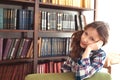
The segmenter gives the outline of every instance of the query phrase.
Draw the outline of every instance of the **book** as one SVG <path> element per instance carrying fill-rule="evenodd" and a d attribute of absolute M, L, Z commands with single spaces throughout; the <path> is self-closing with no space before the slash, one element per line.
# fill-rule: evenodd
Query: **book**
<path fill-rule="evenodd" d="M 75 31 L 75 14 L 70 14 L 70 27 L 71 31 Z"/>
<path fill-rule="evenodd" d="M 62 21 L 63 17 L 63 13 L 62 12 L 58 12 L 56 13 L 57 15 L 57 22 L 54 23 L 57 23 L 56 27 L 57 25 L 56 30 L 62 30 L 64 25 L 63 24 L 63 19 Z M 54 20 L 56 20 L 55 18 Z M 66 25 L 67 25 L 67 24 L 66 23 Z"/>
<path fill-rule="evenodd" d="M 11 38 L 8 38 L 6 42 L 5 48 L 3 54 L 3 60 L 6 60 L 11 46 L 12 40 Z"/>
<path fill-rule="evenodd" d="M 3 8 L 0 8 L 0 29 L 3 29 Z"/>
<path fill-rule="evenodd" d="M 62 20 L 63 22 L 62 26 L 63 24 L 63 31 L 70 31 L 71 30 L 70 21 L 70 14 L 68 13 L 64 13 L 63 16 Z"/>
<path fill-rule="evenodd" d="M 3 50 L 3 41 L 4 39 L 0 37 L 0 62 L 2 60 Z"/>
<path fill-rule="evenodd" d="M 20 56 L 21 58 L 25 58 L 27 54 L 28 50 L 30 46 L 31 40 L 28 38 L 24 40 L 26 41 L 24 42 L 22 51 Z"/>
<path fill-rule="evenodd" d="M 75 30 L 82 30 L 83 28 L 82 27 L 80 15 L 75 15 Z"/>
<path fill-rule="evenodd" d="M 41 38 L 39 38 L 38 41 L 38 57 L 40 57 L 41 53 Z"/>
<path fill-rule="evenodd" d="M 22 53 L 23 47 L 25 43 L 25 40 L 27 39 L 24 38 L 20 40 L 20 44 L 17 51 L 16 56 L 16 58 L 20 58 Z"/>
<path fill-rule="evenodd" d="M 47 28 L 45 29 L 50 30 L 56 30 L 56 18 L 57 20 L 56 12 L 47 12 L 47 21 L 46 22 Z"/>
<path fill-rule="evenodd" d="M 12 39 L 12 40 L 9 51 L 7 55 L 7 59 L 11 59 L 10 58 L 12 51 L 13 47 L 15 43 L 15 39 Z"/>
<path fill-rule="evenodd" d="M 33 21 L 34 15 L 34 14 L 33 10 L 28 10 L 28 14 L 29 12 L 28 17 L 28 28 L 29 30 L 33 30 L 35 28 L 33 27 L 34 25 L 33 26 L 34 21 L 33 23 L 34 19 Z"/>
<path fill-rule="evenodd" d="M 30 44 L 30 46 L 26 55 L 26 58 L 32 58 L 33 56 L 33 39 Z"/>
<path fill-rule="evenodd" d="M 82 31 L 86 25 L 87 24 L 85 15 L 83 14 L 81 14 L 80 16 L 82 28 Z"/>
<path fill-rule="evenodd" d="M 41 22 L 42 30 L 46 30 L 47 27 L 46 22 L 47 24 L 46 20 L 47 12 L 46 11 L 42 11 L 41 14 L 42 18 L 40 19 L 42 19 Z"/>
<path fill-rule="evenodd" d="M 7 29 L 7 8 L 4 8 L 3 11 L 3 29 Z"/>
<path fill-rule="evenodd" d="M 67 0 L 58 0 L 58 4 L 61 5 L 65 5 L 66 1 Z"/>
<path fill-rule="evenodd" d="M 10 57 L 10 59 L 15 59 L 16 57 L 17 51 L 19 46 L 20 40 L 21 39 L 16 38 L 14 43 Z"/>

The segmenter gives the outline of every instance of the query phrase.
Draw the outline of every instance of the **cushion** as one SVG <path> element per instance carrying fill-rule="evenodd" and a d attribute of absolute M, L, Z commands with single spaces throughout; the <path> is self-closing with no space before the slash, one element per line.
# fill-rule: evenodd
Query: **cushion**
<path fill-rule="evenodd" d="M 30 74 L 25 77 L 25 80 L 75 80 L 75 78 L 74 73 L 70 72 L 66 73 L 52 73 L 38 74 Z M 112 80 L 111 77 L 112 76 L 108 73 L 100 72 L 98 72 L 90 78 L 84 80 Z"/>
<path fill-rule="evenodd" d="M 112 80 L 111 75 L 108 73 L 102 72 L 98 72 L 96 73 L 91 77 L 87 79 L 84 80 Z"/>

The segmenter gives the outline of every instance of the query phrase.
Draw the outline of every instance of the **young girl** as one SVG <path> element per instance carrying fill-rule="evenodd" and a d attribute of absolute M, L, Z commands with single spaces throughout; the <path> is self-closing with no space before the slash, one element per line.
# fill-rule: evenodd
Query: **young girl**
<path fill-rule="evenodd" d="M 62 71 L 65 72 L 69 72 L 71 71 L 75 73 L 76 79 L 77 80 L 82 80 L 90 77 L 97 72 L 103 67 L 105 61 L 106 55 L 105 51 L 100 48 L 105 45 L 107 43 L 109 35 L 109 28 L 108 28 L 109 26 L 105 23 L 101 21 L 96 21 L 94 22 L 93 22 L 89 24 L 84 27 L 84 30 L 80 31 L 78 31 L 74 33 L 73 34 L 71 38 L 72 39 L 71 46 L 71 50 L 69 55 L 67 59 L 62 66 Z"/>

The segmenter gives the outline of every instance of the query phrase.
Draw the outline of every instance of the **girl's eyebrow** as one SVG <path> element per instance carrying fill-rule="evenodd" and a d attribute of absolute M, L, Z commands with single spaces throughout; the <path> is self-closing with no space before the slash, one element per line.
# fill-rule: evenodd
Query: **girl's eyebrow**
<path fill-rule="evenodd" d="M 100 39 L 96 41 L 96 42 L 100 41 Z"/>
<path fill-rule="evenodd" d="M 97 42 L 101 39 L 96 40 L 93 36 L 90 37 L 96 42 Z"/>

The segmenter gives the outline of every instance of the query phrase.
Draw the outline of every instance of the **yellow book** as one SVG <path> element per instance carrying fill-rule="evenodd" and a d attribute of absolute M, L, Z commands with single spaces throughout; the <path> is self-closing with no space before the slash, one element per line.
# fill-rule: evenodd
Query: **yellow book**
<path fill-rule="evenodd" d="M 91 0 L 84 0 L 84 2 L 83 7 L 86 8 L 91 8 Z"/>
<path fill-rule="evenodd" d="M 61 5 L 65 5 L 66 0 L 59 0 L 58 4 Z"/>
<path fill-rule="evenodd" d="M 56 0 L 52 0 L 52 4 L 56 4 Z"/>
<path fill-rule="evenodd" d="M 38 41 L 38 57 L 40 57 L 41 49 L 41 38 L 39 38 Z"/>
<path fill-rule="evenodd" d="M 42 0 L 43 3 L 46 3 L 48 1 L 46 0 Z"/>
<path fill-rule="evenodd" d="M 52 0 L 52 4 L 58 4 L 58 0 Z"/>
<path fill-rule="evenodd" d="M 32 54 L 33 46 L 33 39 L 27 53 L 26 58 L 32 58 L 32 56 L 30 56 L 34 54 Z"/>
<path fill-rule="evenodd" d="M 73 4 L 73 0 L 65 0 L 65 5 L 68 6 L 72 6 Z"/>
<path fill-rule="evenodd" d="M 72 6 L 73 6 L 73 0 L 69 0 L 69 4 L 67 5 Z"/>

